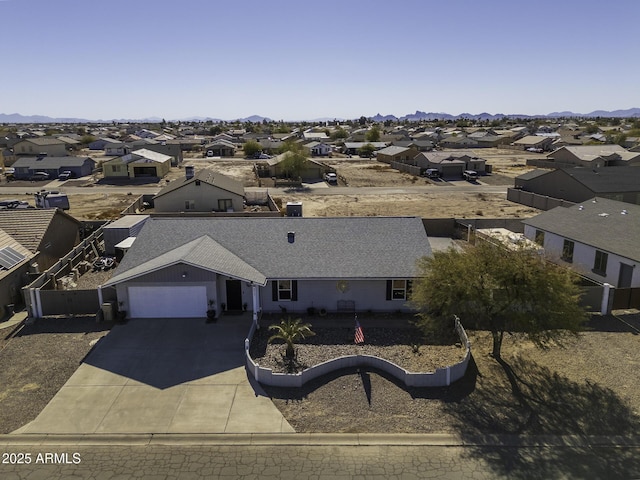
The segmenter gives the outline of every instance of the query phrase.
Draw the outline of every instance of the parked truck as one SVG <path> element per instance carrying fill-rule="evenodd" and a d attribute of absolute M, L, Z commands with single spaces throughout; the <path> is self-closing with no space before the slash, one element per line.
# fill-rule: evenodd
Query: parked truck
<path fill-rule="evenodd" d="M 69 202 L 68 198 L 66 194 L 52 191 L 43 191 L 35 193 L 35 200 L 36 208 L 41 208 L 45 209 L 54 208 L 59 208 L 63 210 L 69 210 L 70 208 Z"/>

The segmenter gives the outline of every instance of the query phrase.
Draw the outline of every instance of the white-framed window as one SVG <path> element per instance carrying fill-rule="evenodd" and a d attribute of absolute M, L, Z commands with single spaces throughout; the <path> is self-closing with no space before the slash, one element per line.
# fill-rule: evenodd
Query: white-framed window
<path fill-rule="evenodd" d="M 392 280 L 392 287 L 391 296 L 392 300 L 407 300 L 407 280 Z"/>
<path fill-rule="evenodd" d="M 292 280 L 277 280 L 278 288 L 278 301 L 288 301 L 292 300 L 292 291 L 293 293 L 292 284 Z"/>
<path fill-rule="evenodd" d="M 596 250 L 594 263 L 593 272 L 604 276 L 606 275 L 606 271 L 608 258 L 608 254 L 599 250 Z"/>

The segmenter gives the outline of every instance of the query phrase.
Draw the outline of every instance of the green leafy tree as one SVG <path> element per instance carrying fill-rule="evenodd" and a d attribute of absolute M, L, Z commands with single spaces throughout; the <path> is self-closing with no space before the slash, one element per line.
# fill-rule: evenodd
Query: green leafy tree
<path fill-rule="evenodd" d="M 297 143 L 289 142 L 283 147 L 285 151 L 283 160 L 279 164 L 281 170 L 284 175 L 290 178 L 297 178 L 301 176 L 301 174 L 305 167 L 307 160 L 306 153 L 303 146 Z"/>
<path fill-rule="evenodd" d="M 295 343 L 307 337 L 313 336 L 316 334 L 311 329 L 311 324 L 302 322 L 300 318 L 293 320 L 289 318 L 286 320 L 282 319 L 279 325 L 274 324 L 269 326 L 269 330 L 276 332 L 268 338 L 268 342 L 272 343 L 277 340 L 285 341 L 286 347 L 285 355 L 289 359 L 295 358 Z"/>
<path fill-rule="evenodd" d="M 372 157 L 374 152 L 375 152 L 375 148 L 372 144 L 368 143 L 364 145 L 359 149 L 359 156 L 368 158 Z"/>
<path fill-rule="evenodd" d="M 344 128 L 340 127 L 336 129 L 330 134 L 330 138 L 335 141 L 336 140 L 343 139 L 348 137 L 348 133 L 347 132 Z"/>
<path fill-rule="evenodd" d="M 373 126 L 366 134 L 365 137 L 368 142 L 377 142 L 380 140 L 380 136 L 381 136 L 380 130 L 377 126 Z"/>
<path fill-rule="evenodd" d="M 83 135 L 80 141 L 81 144 L 85 146 L 95 141 L 96 139 L 97 138 L 93 136 L 88 134 L 84 134 L 86 135 Z"/>
<path fill-rule="evenodd" d="M 261 146 L 257 141 L 253 140 L 248 140 L 243 146 L 243 151 L 246 157 L 251 157 L 257 153 L 261 152 L 262 151 L 262 147 Z"/>
<path fill-rule="evenodd" d="M 426 330 L 442 325 L 444 320 L 457 315 L 467 325 L 491 331 L 493 339 L 492 357 L 501 359 L 501 347 L 505 332 L 522 332 L 538 346 L 543 347 L 579 331 L 586 318 L 585 310 L 579 305 L 580 293 L 576 275 L 572 271 L 547 262 L 534 251 L 524 248 L 511 250 L 482 241 L 475 247 L 470 247 L 462 251 L 452 249 L 442 252 L 434 252 L 433 257 L 425 257 L 418 262 L 420 277 L 413 285 L 411 301 L 419 309 L 420 325 Z"/>

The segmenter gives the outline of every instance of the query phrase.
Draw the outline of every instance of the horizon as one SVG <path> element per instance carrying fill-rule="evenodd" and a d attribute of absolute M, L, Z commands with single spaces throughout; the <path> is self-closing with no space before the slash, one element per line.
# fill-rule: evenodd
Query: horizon
<path fill-rule="evenodd" d="M 166 0 L 130 2 L 111 0 L 108 8 L 93 2 L 79 6 L 70 0 L 1 0 L 0 14 L 5 20 L 0 37 L 10 47 L 4 55 L 10 74 L 4 76 L 3 110 L 23 115 L 96 120 L 161 118 L 176 120 L 198 117 L 230 120 L 259 115 L 278 121 L 371 117 L 377 114 L 403 116 L 417 111 L 478 114 L 543 116 L 564 111 L 585 114 L 599 110 L 629 109 L 625 105 L 640 105 L 640 91 L 637 87 L 638 64 L 627 60 L 640 44 L 635 32 L 640 3 L 611 0 L 604 11 L 601 2 L 586 0 L 577 6 L 545 0 L 532 5 L 500 0 L 487 4 L 464 0 L 452 6 L 432 1 L 406 0 L 400 3 L 328 0 L 321 7 L 290 2 L 268 3 L 251 0 L 238 4 L 186 0 L 180 4 Z M 609 24 L 615 24 L 615 35 L 596 34 Z"/>

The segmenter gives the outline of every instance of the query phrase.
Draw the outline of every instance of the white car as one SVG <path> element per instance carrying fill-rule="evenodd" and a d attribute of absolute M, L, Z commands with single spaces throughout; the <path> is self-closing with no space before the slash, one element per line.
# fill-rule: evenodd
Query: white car
<path fill-rule="evenodd" d="M 337 174 L 335 173 L 327 173 L 324 175 L 324 179 L 327 183 L 332 184 L 337 184 L 338 182 Z"/>

